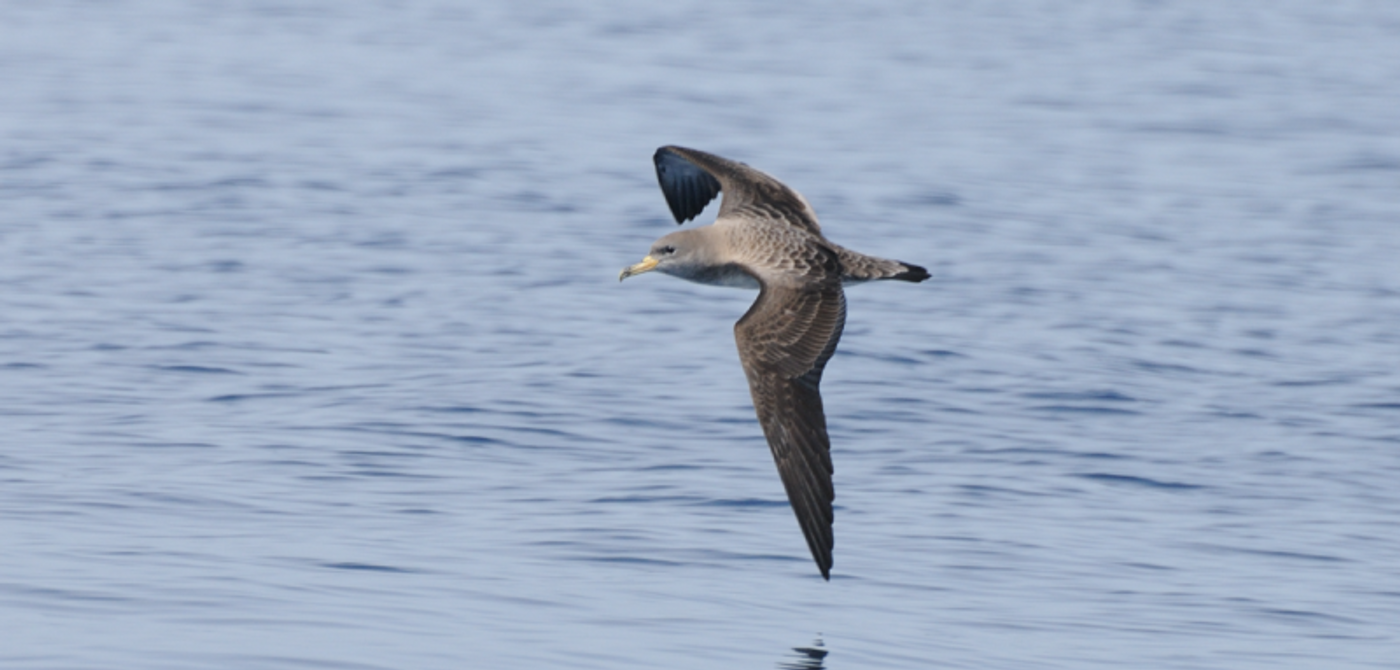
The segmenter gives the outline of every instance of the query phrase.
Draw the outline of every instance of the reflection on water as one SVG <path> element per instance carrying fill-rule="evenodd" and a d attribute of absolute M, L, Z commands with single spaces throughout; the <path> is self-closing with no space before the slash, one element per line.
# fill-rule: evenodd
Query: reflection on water
<path fill-rule="evenodd" d="M 829 651 L 824 648 L 822 639 L 818 637 L 809 647 L 794 647 L 791 651 L 795 652 L 796 660 L 780 662 L 777 667 L 783 670 L 821 670 L 825 669 L 824 660 Z"/>

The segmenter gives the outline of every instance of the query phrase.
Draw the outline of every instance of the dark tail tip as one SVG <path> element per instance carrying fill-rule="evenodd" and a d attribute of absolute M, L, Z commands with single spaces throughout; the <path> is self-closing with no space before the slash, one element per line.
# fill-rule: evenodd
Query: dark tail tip
<path fill-rule="evenodd" d="M 931 275 L 926 269 L 922 267 L 901 262 L 905 268 L 903 272 L 889 277 L 893 279 L 907 281 L 917 283 L 929 279 Z"/>

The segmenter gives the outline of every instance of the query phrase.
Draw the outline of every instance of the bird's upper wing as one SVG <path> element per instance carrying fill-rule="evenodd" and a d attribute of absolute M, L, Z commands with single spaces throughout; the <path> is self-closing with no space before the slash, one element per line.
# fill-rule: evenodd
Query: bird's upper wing
<path fill-rule="evenodd" d="M 767 218 L 782 221 L 820 236 L 820 227 L 814 210 L 800 194 L 769 175 L 744 164 L 701 151 L 674 146 L 665 146 L 657 150 L 654 157 L 659 184 L 678 224 L 694 218 L 723 190 L 724 194 L 719 213 L 720 217 L 735 214 Z"/>
<path fill-rule="evenodd" d="M 832 528 L 834 495 L 829 441 L 819 387 L 823 369 L 835 350 L 845 322 L 845 301 L 840 282 L 839 267 L 834 258 L 828 258 L 819 278 L 800 284 L 764 284 L 757 300 L 734 328 L 741 361 L 747 375 L 757 416 L 767 439 L 793 509 L 822 575 L 828 579 L 832 562 L 833 535 Z"/>

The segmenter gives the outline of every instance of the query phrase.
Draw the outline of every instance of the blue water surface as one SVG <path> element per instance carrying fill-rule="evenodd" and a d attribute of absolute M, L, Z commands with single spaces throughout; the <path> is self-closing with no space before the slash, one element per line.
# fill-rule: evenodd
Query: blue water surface
<path fill-rule="evenodd" d="M 796 668 L 1396 668 L 1400 643 L 1400 5 L 1380 2 L 817 3 L 677 2 L 521 3 L 129 0 L 0 4 L 0 661 L 5 669 Z M 832 581 L 820 579 L 788 507 L 749 401 L 730 330 L 753 296 L 649 274 L 618 285 L 617 273 L 673 227 L 651 170 L 651 151 L 672 142 L 747 161 L 803 191 L 836 243 L 928 266 L 931 281 L 853 287 L 847 331 L 824 383 L 838 487 Z"/>

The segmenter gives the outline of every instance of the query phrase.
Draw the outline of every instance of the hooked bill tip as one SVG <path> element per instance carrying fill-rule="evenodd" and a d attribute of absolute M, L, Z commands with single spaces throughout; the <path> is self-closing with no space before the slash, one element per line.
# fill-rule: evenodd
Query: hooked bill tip
<path fill-rule="evenodd" d="M 649 255 L 642 259 L 639 263 L 623 269 L 619 276 L 619 282 L 628 277 L 638 274 L 650 271 L 658 265 L 657 260 L 653 257 Z"/>

